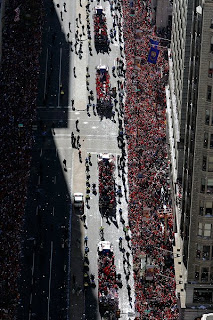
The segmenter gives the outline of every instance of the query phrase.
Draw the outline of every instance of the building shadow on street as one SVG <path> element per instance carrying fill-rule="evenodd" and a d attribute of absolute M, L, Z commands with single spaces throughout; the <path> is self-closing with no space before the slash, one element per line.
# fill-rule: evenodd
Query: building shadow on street
<path fill-rule="evenodd" d="M 61 27 L 61 23 L 51 0 L 44 0 L 45 14 L 43 31 L 42 50 L 40 59 L 41 71 L 38 88 L 37 111 L 37 122 L 33 123 L 34 143 L 28 189 L 28 196 L 24 221 L 24 228 L 22 242 L 22 254 L 20 258 L 21 266 L 19 283 L 20 295 L 20 303 L 18 309 L 17 319 L 23 320 L 28 319 L 50 319 L 54 320 L 67 319 L 76 313 L 76 319 L 83 319 L 84 307 L 85 307 L 84 294 L 78 296 L 73 304 L 72 295 L 73 284 L 72 280 L 73 269 L 78 270 L 78 277 L 83 279 L 83 256 L 79 249 L 77 258 L 72 252 L 77 244 L 70 241 L 77 235 L 81 238 L 80 220 L 75 221 L 74 230 L 71 223 L 75 217 L 72 217 L 72 198 L 65 177 L 67 170 L 60 161 L 54 139 L 58 128 L 68 128 L 69 87 L 70 53 L 70 46 Z M 90 301 L 97 306 L 92 290 L 90 296 Z M 93 312 L 93 318 L 88 316 L 87 319 L 95 319 L 99 317 Z M 78 265 L 81 260 L 82 266 Z"/>

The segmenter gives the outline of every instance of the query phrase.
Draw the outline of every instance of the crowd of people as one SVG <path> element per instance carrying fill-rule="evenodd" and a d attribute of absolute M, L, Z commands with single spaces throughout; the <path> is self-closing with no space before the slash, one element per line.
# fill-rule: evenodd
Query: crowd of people
<path fill-rule="evenodd" d="M 124 118 L 128 149 L 129 217 L 129 223 L 131 231 L 131 239 L 133 258 L 134 278 L 135 286 L 136 310 L 140 315 L 139 319 L 178 319 L 177 301 L 175 291 L 174 267 L 171 255 L 174 236 L 172 228 L 173 222 L 171 211 L 171 203 L 169 191 L 168 174 L 168 163 L 166 141 L 166 107 L 163 75 L 168 72 L 168 65 L 162 48 L 156 64 L 148 63 L 147 58 L 150 48 L 150 39 L 156 37 L 156 32 L 152 16 L 151 1 L 131 1 L 123 0 L 123 28 L 125 43 L 124 49 L 126 58 L 126 89 L 125 112 Z M 154 266 L 152 278 L 146 277 L 146 273 L 141 274 L 141 256 L 146 256 L 146 261 Z M 141 30 L 141 39 L 135 39 L 136 30 Z M 140 57 L 140 65 L 135 63 L 135 57 Z"/>
<path fill-rule="evenodd" d="M 116 268 L 114 262 L 114 258 L 113 254 L 109 253 L 104 253 L 106 254 L 99 254 L 98 263 L 98 284 L 99 300 L 99 304 L 100 312 L 110 311 L 114 314 L 118 308 L 118 287 L 116 277 Z"/>
<path fill-rule="evenodd" d="M 112 101 L 110 87 L 110 76 L 108 70 L 103 68 L 99 68 L 101 69 L 97 69 L 96 76 L 96 84 L 97 104 L 97 108 L 103 111 L 104 113 L 104 109 L 111 109 L 112 107 Z"/>
<path fill-rule="evenodd" d="M 1 199 L 0 240 L 0 318 L 15 320 L 15 312 L 19 298 L 18 281 L 20 270 L 19 262 L 21 251 L 21 237 L 23 225 L 23 218 L 27 195 L 27 184 L 30 172 L 31 155 L 31 151 L 33 139 L 32 126 L 35 122 L 36 112 L 37 85 L 39 73 L 39 59 L 41 48 L 41 33 L 43 17 L 43 7 L 42 0 L 35 1 L 9 0 L 6 3 L 6 7 L 4 15 L 0 85 L 0 100 L 2 121 L 1 132 L 1 184 L 2 188 Z"/>
<path fill-rule="evenodd" d="M 114 176 L 115 164 L 113 159 L 103 157 L 99 159 L 98 163 L 99 173 L 99 203 L 100 209 L 103 214 L 105 208 L 109 207 L 108 208 L 112 210 L 114 207 L 116 203 L 115 192 L 115 178 Z"/>
<path fill-rule="evenodd" d="M 95 9 L 94 20 L 94 37 L 96 50 L 99 52 L 100 51 L 104 52 L 108 50 L 109 42 L 107 30 L 106 18 L 105 14 L 102 9 L 97 7 L 96 11 Z"/>

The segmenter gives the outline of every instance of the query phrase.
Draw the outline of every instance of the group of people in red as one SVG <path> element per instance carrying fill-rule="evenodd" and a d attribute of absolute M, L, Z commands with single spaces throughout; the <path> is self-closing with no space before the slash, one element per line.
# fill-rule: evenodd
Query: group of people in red
<path fill-rule="evenodd" d="M 97 9 L 95 9 L 94 20 L 94 29 L 95 45 L 98 44 L 103 45 L 107 45 L 108 41 L 107 26 L 106 21 L 106 17 L 102 9 L 97 7 Z"/>
<path fill-rule="evenodd" d="M 109 253 L 105 253 L 107 254 L 101 254 L 99 255 L 98 264 L 98 285 L 99 299 L 100 309 L 104 307 L 105 307 L 106 311 L 107 309 L 116 311 L 118 308 L 118 287 L 116 281 L 116 268 L 114 262 L 114 258 L 113 254 Z"/>
<path fill-rule="evenodd" d="M 110 209 L 114 208 L 116 200 L 115 195 L 115 185 L 114 174 L 115 166 L 114 161 L 107 159 L 101 159 L 98 163 L 99 171 L 99 203 L 101 207 L 109 207 L 109 210 Z"/>
<path fill-rule="evenodd" d="M 126 72 L 125 130 L 127 138 L 128 150 L 128 167 L 129 201 L 128 209 L 132 248 L 135 290 L 135 304 L 136 310 L 140 315 L 137 319 L 143 320 L 148 319 L 158 320 L 156 319 L 173 320 L 178 319 L 178 312 L 173 261 L 171 253 L 174 236 L 173 231 L 173 218 L 171 214 L 171 201 L 169 192 L 168 173 L 168 163 L 166 141 L 166 111 L 164 74 L 168 73 L 168 65 L 162 48 L 156 64 L 149 63 L 147 59 L 150 48 L 150 38 L 156 38 L 156 30 L 152 14 L 151 0 L 142 1 L 138 0 L 133 1 L 123 0 L 123 28 L 125 42 Z M 145 257 L 146 266 L 153 265 L 153 273 L 151 278 L 146 278 L 146 272 L 141 272 L 141 257 Z M 140 34 L 140 39 L 135 37 L 136 31 Z"/>
<path fill-rule="evenodd" d="M 97 105 L 101 107 L 106 107 L 110 105 L 111 105 L 111 100 L 110 81 L 110 76 L 108 70 L 103 68 L 98 68 L 96 74 L 96 87 L 97 101 Z"/>
<path fill-rule="evenodd" d="M 43 8 L 41 0 L 35 2 L 23 0 L 7 0 L 5 10 L 2 43 L 1 74 L 0 80 L 1 130 L 1 150 L 2 154 L 0 172 L 1 170 L 1 186 L 3 191 L 1 195 L 0 246 L 0 315 L 0 319 L 14 320 L 17 303 L 19 299 L 18 282 L 20 270 L 19 264 L 21 253 L 21 237 L 23 225 L 23 218 L 27 195 L 27 185 L 30 173 L 31 151 L 33 140 L 32 126 L 36 118 L 36 108 L 37 86 L 39 71 L 39 59 L 41 48 L 41 32 L 43 17 Z"/>

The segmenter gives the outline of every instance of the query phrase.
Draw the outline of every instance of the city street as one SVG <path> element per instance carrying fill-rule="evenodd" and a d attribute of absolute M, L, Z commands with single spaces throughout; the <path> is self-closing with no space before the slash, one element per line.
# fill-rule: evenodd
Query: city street
<path fill-rule="evenodd" d="M 131 249 L 125 238 L 124 226 L 128 226 L 128 203 L 127 164 L 121 176 L 118 170 L 117 159 L 122 155 L 122 151 L 118 144 L 119 122 L 124 126 L 122 112 L 114 104 L 112 116 L 107 117 L 99 115 L 95 106 L 96 102 L 96 66 L 108 66 L 111 87 L 117 87 L 117 100 L 119 100 L 118 80 L 123 82 L 124 78 L 117 74 L 113 75 L 112 68 L 117 66 L 117 58 L 121 58 L 119 36 L 110 43 L 110 53 L 97 53 L 94 45 L 93 22 L 94 9 L 97 5 L 96 1 L 91 2 L 86 11 L 87 1 L 53 2 L 49 0 L 45 0 L 46 22 L 44 26 L 44 33 L 41 60 L 41 73 L 38 96 L 38 121 L 35 127 L 33 158 L 25 222 L 26 230 L 23 241 L 23 253 L 22 257 L 23 265 L 20 278 L 21 300 L 18 319 L 56 319 L 80 319 L 97 320 L 101 319 L 98 306 L 98 259 L 97 246 L 100 240 L 100 227 L 104 227 L 104 239 L 112 243 L 114 250 L 116 272 L 121 274 L 123 287 L 119 289 L 119 307 L 122 320 L 134 319 L 134 290 Z M 103 217 L 99 209 L 98 178 L 98 156 L 102 153 L 108 153 L 113 155 L 115 159 L 115 190 L 121 189 L 122 194 L 121 201 L 116 195 L 116 216 L 112 219 Z M 82 192 L 86 197 L 86 173 L 85 160 L 91 153 L 91 163 L 89 167 L 90 185 L 96 184 L 97 196 L 90 190 L 89 206 L 84 205 L 85 220 L 72 209 L 73 192 Z M 93 274 L 95 279 L 96 287 L 84 289 L 83 281 L 84 275 L 84 266 L 85 240 L 86 235 L 88 240 L 89 275 Z M 111 14 L 109 2 L 104 1 L 99 3 L 105 9 L 108 31 L 113 28 L 113 18 Z M 78 148 L 73 148 L 71 136 L 72 132 L 78 143 Z M 91 43 L 88 37 L 86 25 L 90 25 L 91 35 Z M 89 104 L 89 97 L 91 89 L 94 94 L 94 100 Z M 123 239 L 122 243 L 124 250 L 119 250 L 119 237 Z M 131 286 L 131 294 L 129 299 L 127 285 Z M 79 157 L 79 149 L 81 151 L 82 163 Z M 86 84 L 86 76 L 88 72 L 88 84 Z M 92 51 L 88 50 L 90 44 Z M 81 52 L 78 51 L 81 44 Z"/>

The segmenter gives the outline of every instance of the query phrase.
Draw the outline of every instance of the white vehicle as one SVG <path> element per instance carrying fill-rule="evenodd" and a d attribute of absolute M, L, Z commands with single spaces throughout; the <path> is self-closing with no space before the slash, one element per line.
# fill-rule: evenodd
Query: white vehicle
<path fill-rule="evenodd" d="M 113 154 L 104 153 L 100 153 L 98 156 L 98 162 L 103 161 L 109 161 L 109 163 L 113 163 L 115 162 L 115 158 Z"/>
<path fill-rule="evenodd" d="M 83 207 L 84 199 L 83 201 L 84 197 L 83 193 L 74 193 L 74 200 L 73 204 L 75 208 L 79 208 Z"/>
<path fill-rule="evenodd" d="M 105 254 L 109 253 L 113 253 L 113 245 L 108 241 L 100 241 L 98 244 L 98 253 L 102 253 Z"/>

